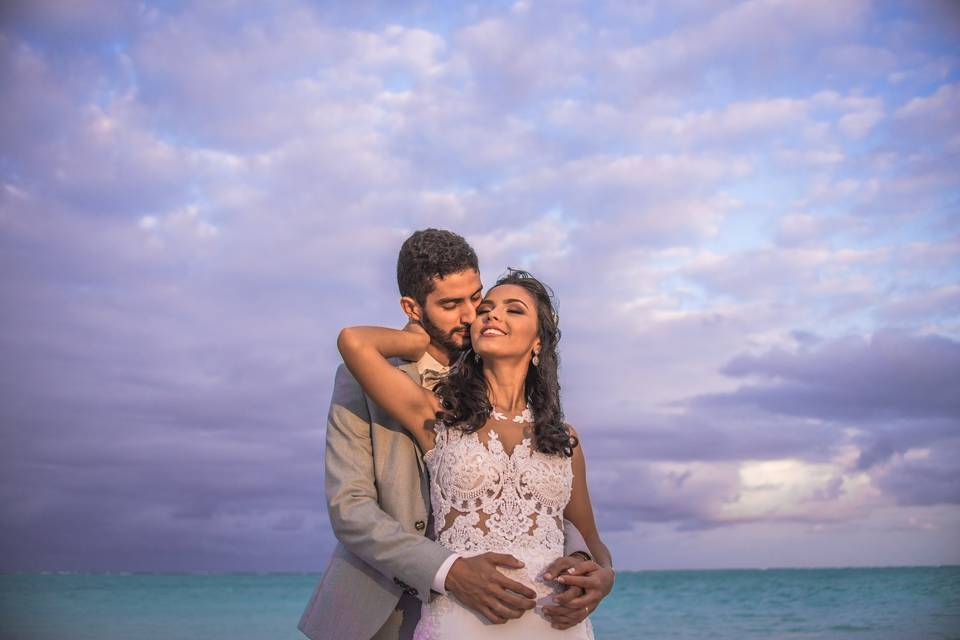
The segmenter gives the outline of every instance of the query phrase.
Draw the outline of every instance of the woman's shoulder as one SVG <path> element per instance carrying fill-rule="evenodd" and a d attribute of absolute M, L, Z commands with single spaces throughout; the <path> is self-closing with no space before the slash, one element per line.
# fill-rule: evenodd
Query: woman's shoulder
<path fill-rule="evenodd" d="M 430 449 L 425 451 L 424 460 L 429 461 L 434 455 L 445 447 L 450 441 L 451 435 L 455 438 L 457 434 L 461 433 L 460 429 L 451 426 L 442 419 L 437 419 L 430 428 L 434 434 L 433 441 L 433 445 Z"/>

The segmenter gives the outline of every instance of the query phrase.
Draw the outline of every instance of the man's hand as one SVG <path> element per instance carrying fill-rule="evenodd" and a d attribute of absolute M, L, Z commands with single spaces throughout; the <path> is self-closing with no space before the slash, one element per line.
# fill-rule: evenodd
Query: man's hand
<path fill-rule="evenodd" d="M 525 611 L 534 608 L 536 593 L 524 585 L 509 578 L 497 570 L 497 566 L 520 568 L 525 565 L 511 555 L 488 552 L 477 556 L 458 558 L 451 566 L 444 585 L 462 604 L 486 617 L 491 623 L 498 624 L 521 617 Z"/>
<path fill-rule="evenodd" d="M 570 557 L 562 557 L 553 562 L 544 573 L 544 579 L 555 579 L 567 588 L 554 598 L 555 604 L 551 606 L 544 606 L 543 611 L 554 627 L 560 629 L 566 629 L 575 625 L 582 621 L 596 609 L 602 599 L 612 591 L 615 578 L 614 572 L 610 569 L 602 567 L 593 561 Z"/>

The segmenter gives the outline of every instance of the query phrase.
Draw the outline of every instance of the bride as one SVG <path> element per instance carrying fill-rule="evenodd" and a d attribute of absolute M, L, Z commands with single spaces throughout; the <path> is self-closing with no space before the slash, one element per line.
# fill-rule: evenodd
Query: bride
<path fill-rule="evenodd" d="M 589 619 L 562 631 L 545 618 L 542 610 L 562 588 L 564 575 L 551 582 L 542 573 L 564 550 L 563 517 L 572 522 L 582 534 L 597 564 L 612 569 L 610 553 L 598 535 L 586 484 L 585 463 L 577 432 L 564 421 L 559 399 L 557 347 L 560 333 L 549 290 L 529 273 L 513 269 L 496 283 L 477 308 L 477 318 L 470 328 L 471 347 L 431 393 L 386 360 L 391 357 L 419 360 L 430 340 L 421 327 L 411 322 L 404 331 L 375 327 L 354 327 L 341 330 L 337 343 L 345 363 L 369 396 L 390 413 L 418 441 L 430 474 L 435 540 L 464 557 L 489 552 L 513 554 L 524 566 L 503 572 L 536 592 L 537 607 L 513 620 L 494 603 L 478 613 L 464 607 L 451 595 L 438 595 L 424 608 L 414 635 L 415 639 L 517 639 L 594 638 Z M 488 618 L 504 623 L 491 625 Z"/>

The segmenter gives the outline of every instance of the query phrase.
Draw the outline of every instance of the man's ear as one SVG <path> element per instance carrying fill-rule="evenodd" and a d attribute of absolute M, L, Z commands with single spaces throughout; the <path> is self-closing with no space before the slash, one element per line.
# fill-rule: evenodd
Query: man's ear
<path fill-rule="evenodd" d="M 420 322 L 422 318 L 422 307 L 415 299 L 409 296 L 403 296 L 400 300 L 400 306 L 405 315 L 411 320 L 416 322 Z"/>

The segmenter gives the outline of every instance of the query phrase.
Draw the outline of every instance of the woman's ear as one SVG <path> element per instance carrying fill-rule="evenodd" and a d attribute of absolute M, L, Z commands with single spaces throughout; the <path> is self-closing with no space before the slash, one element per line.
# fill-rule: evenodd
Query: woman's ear
<path fill-rule="evenodd" d="M 418 302 L 413 298 L 409 296 L 403 296 L 400 300 L 400 305 L 403 312 L 411 321 L 420 322 L 422 318 L 422 308 Z"/>

